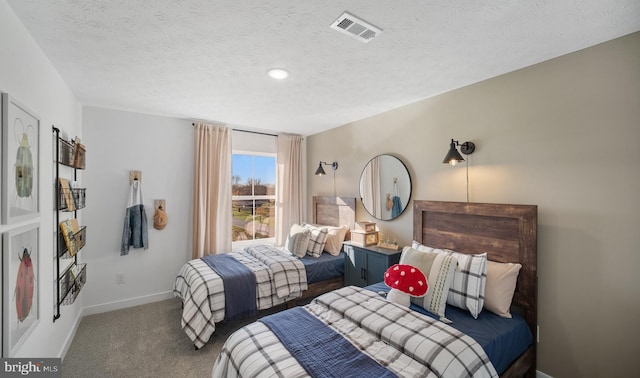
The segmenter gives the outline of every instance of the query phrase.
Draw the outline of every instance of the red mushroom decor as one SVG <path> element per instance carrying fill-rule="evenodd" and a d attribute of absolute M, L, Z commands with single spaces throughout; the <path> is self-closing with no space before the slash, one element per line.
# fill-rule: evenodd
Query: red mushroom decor
<path fill-rule="evenodd" d="M 427 279 L 423 273 L 417 268 L 411 265 L 399 264 L 395 264 L 388 268 L 384 275 L 384 283 L 391 288 L 387 296 L 388 301 L 407 307 L 410 305 L 410 296 L 416 297 L 420 297 L 426 294 L 428 287 Z"/>

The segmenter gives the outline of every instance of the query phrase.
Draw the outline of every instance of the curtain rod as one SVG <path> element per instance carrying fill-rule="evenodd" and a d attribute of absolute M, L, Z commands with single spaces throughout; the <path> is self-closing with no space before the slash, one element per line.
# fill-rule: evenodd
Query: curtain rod
<path fill-rule="evenodd" d="M 272 136 L 276 137 L 279 135 L 275 134 L 267 133 L 263 132 L 253 131 L 237 129 L 233 129 L 232 127 L 232 131 L 242 132 L 256 134 L 268 136 Z M 192 123 L 192 126 L 195 126 L 195 123 Z"/>

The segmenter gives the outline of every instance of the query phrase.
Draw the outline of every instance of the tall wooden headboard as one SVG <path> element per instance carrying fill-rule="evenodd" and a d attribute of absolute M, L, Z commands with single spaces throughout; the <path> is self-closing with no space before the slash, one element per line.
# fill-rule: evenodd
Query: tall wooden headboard
<path fill-rule="evenodd" d="M 314 196 L 312 205 L 313 223 L 328 226 L 334 226 L 339 227 L 344 225 L 348 225 L 350 230 L 355 227 L 356 211 L 356 198 L 342 197 Z M 302 295 L 298 300 L 302 301 L 308 300 L 326 292 L 337 289 L 344 286 L 343 275 L 332 279 L 321 281 L 309 284 L 308 289 L 304 291 Z M 346 232 L 345 240 L 350 240 L 350 232 Z"/>
<path fill-rule="evenodd" d="M 355 227 L 356 211 L 356 202 L 355 198 L 345 197 L 314 196 L 312 208 L 313 214 L 313 223 L 318 224 L 332 226 L 339 226 L 348 225 L 350 230 Z"/>
<path fill-rule="evenodd" d="M 537 323 L 537 206 L 533 205 L 494 204 L 428 201 L 414 200 L 414 220 L 413 239 L 421 243 L 436 248 L 447 249 L 469 254 L 482 253 L 486 252 L 490 261 L 519 263 L 522 265 L 512 303 L 521 309 L 535 339 Z M 535 341 L 526 355 L 526 361 L 521 361 L 522 366 L 515 366 L 513 370 L 522 376 L 522 369 L 531 371 L 530 365 L 535 367 Z"/>

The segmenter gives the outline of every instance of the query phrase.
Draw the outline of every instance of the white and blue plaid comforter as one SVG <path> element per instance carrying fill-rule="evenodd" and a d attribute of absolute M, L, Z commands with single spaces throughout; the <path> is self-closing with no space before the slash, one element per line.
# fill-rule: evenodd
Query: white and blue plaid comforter
<path fill-rule="evenodd" d="M 497 373 L 481 346 L 473 339 L 448 325 L 406 308 L 389 302 L 372 292 L 358 287 L 348 286 L 320 296 L 304 308 L 349 341 L 361 351 L 400 377 L 497 377 Z M 258 321 L 242 328 L 228 338 L 214 364 L 212 376 L 229 378 L 254 376 L 267 377 L 275 376 L 294 377 L 305 377 L 310 376 L 265 324 Z M 369 377 L 364 370 L 362 376 Z"/>
<path fill-rule="evenodd" d="M 224 284 L 222 278 L 201 259 L 195 259 L 186 263 L 181 269 L 174 283 L 173 291 L 175 296 L 181 298 L 183 305 L 181 324 L 182 328 L 197 348 L 204 346 L 215 331 L 215 323 L 223 321 L 225 313 L 225 303 Z M 252 247 L 247 247 L 244 251 L 231 253 L 232 256 L 252 270 L 256 278 L 256 302 L 258 310 L 263 310 L 299 297 L 308 288 L 305 267 L 297 258 L 287 255 L 278 249 L 268 245 L 260 245 Z"/>

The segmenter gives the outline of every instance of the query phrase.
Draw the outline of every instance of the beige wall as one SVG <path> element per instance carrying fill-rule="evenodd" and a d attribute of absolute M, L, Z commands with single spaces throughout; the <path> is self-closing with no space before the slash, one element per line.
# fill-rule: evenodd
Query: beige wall
<path fill-rule="evenodd" d="M 308 138 L 308 171 L 313 172 L 319 161 L 339 161 L 336 177 L 337 195 L 358 197 L 358 178 L 367 160 L 380 153 L 391 153 L 405 160 L 413 179 L 413 199 L 466 201 L 465 164 L 452 167 L 441 163 L 451 138 L 476 142 L 476 152 L 469 157 L 470 201 L 476 202 L 535 204 L 539 208 L 538 253 L 540 338 L 537 369 L 554 377 L 629 376 L 637 369 L 640 309 L 640 122 L 640 32 L 619 39 L 340 127 Z M 393 234 L 403 245 L 411 241 L 412 218 L 410 209 L 396 221 L 378 223 L 384 233 Z M 309 207 L 312 195 L 333 195 L 332 174 L 322 177 L 310 175 L 308 179 Z M 358 219 L 369 219 L 360 204 Z"/>

